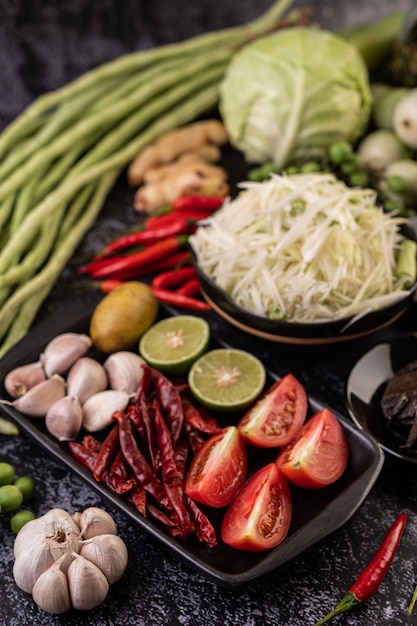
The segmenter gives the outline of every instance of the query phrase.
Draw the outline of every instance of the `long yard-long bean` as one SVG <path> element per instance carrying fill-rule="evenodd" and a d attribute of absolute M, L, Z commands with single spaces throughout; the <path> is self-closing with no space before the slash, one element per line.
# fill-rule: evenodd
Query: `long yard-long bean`
<path fill-rule="evenodd" d="M 0 135 L 0 357 L 27 333 L 43 302 L 50 292 L 77 246 L 96 220 L 116 179 L 138 152 L 164 133 L 192 121 L 212 110 L 217 105 L 221 80 L 234 52 L 249 41 L 273 30 L 293 1 L 277 0 L 265 14 L 250 23 L 196 36 L 188 40 L 130 53 L 95 68 L 53 92 L 42 95 L 30 105 Z"/>

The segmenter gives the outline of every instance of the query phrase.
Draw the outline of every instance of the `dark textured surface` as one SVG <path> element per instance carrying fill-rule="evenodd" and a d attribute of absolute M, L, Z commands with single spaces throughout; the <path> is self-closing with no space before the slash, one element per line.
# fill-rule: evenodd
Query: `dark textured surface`
<path fill-rule="evenodd" d="M 374 488 L 359 512 L 345 527 L 263 581 L 237 591 L 224 590 L 191 571 L 135 527 L 60 463 L 52 459 L 26 436 L 16 438 L 0 437 L 0 457 L 14 464 L 19 473 L 37 477 L 38 491 L 32 507 L 39 515 L 56 506 L 72 511 L 94 505 L 106 507 L 114 516 L 129 550 L 130 559 L 126 576 L 114 586 L 105 602 L 91 613 L 71 612 L 60 617 L 48 615 L 36 607 L 29 596 L 17 589 L 12 576 L 14 536 L 6 528 L 0 529 L 0 625 L 9 626 L 73 624 L 156 626 L 165 625 L 197 626 L 211 624 L 250 626 L 308 626 L 334 606 L 374 552 L 393 519 L 403 509 L 409 513 L 409 522 L 396 560 L 376 596 L 358 611 L 339 617 L 335 624 L 361 626 L 417 624 L 417 614 L 407 618 L 406 611 L 417 577 L 417 468 L 388 459 Z M 233 0 L 188 2 L 105 0 L 99 3 L 85 0 L 42 1 L 36 0 L 0 0 L 0 128 L 8 123 L 39 94 L 64 84 L 88 69 L 128 51 L 182 39 L 207 29 L 238 24 L 258 15 L 269 6 L 268 0 Z M 344 345 L 322 348 L 296 348 L 254 339 L 233 329 L 214 315 L 209 316 L 214 333 L 237 346 L 256 352 L 272 370 L 281 375 L 291 371 L 302 380 L 310 394 L 345 414 L 345 385 L 351 368 L 362 353 L 389 334 L 416 328 L 416 308 L 414 304 L 408 314 L 390 331 Z M 122 179 L 109 198 L 97 225 L 81 245 L 80 253 L 97 248 L 99 242 L 109 238 L 109 233 L 135 221 L 132 205 L 132 193 Z M 392 9 L 392 3 L 375 0 L 371 2 L 317 2 L 317 18 L 325 24 L 338 26 L 379 16 Z M 86 291 L 74 293 L 70 286 L 74 270 L 69 266 L 40 312 L 38 322 L 55 315 L 62 315 L 70 301 L 82 307 L 97 300 L 97 295 Z M 410 2 L 400 2 L 394 8 L 407 7 Z"/>

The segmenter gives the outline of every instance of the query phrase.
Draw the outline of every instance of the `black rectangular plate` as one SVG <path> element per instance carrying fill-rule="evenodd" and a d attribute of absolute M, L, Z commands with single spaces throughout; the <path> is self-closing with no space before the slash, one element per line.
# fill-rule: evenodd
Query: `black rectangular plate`
<path fill-rule="evenodd" d="M 47 432 L 43 420 L 27 418 L 14 408 L 7 405 L 0 405 L 1 411 L 14 421 L 52 456 L 61 461 L 132 520 L 139 527 L 185 563 L 202 575 L 224 587 L 237 588 L 261 578 L 273 570 L 287 563 L 317 542 L 322 540 L 345 524 L 354 515 L 366 498 L 381 470 L 384 458 L 383 453 L 375 441 L 366 433 L 357 429 L 348 419 L 333 411 L 345 429 L 350 449 L 349 465 L 342 477 L 334 484 L 325 488 L 311 491 L 291 488 L 293 503 L 293 518 L 287 538 L 276 548 L 268 552 L 253 553 L 237 551 L 219 541 L 219 545 L 212 550 L 193 537 L 185 543 L 171 537 L 164 528 L 152 520 L 144 518 L 128 501 L 113 493 L 105 486 L 99 483 L 71 456 L 66 443 L 60 443 Z M 39 355 L 49 340 L 61 332 L 88 332 L 91 311 L 80 315 L 79 309 L 76 314 L 49 320 L 30 333 L 0 360 L 0 395 L 5 399 L 4 378 L 10 370 L 20 365 L 38 360 Z M 262 464 L 272 461 L 276 455 L 276 451 L 250 450 L 249 463 L 249 475 Z M 218 532 L 220 527 L 223 511 L 205 511 Z M 313 398 L 309 398 L 309 415 L 322 409 L 324 405 Z M 268 372 L 269 383 L 278 378 L 273 373 Z M 213 337 L 212 347 L 224 346 Z"/>

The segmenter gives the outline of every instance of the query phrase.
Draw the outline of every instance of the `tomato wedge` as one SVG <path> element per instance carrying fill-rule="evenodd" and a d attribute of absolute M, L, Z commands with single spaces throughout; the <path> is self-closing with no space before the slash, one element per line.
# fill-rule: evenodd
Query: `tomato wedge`
<path fill-rule="evenodd" d="M 226 511 L 222 524 L 221 533 L 222 540 L 235 549 L 256 552 L 273 548 L 282 542 L 288 533 L 292 515 L 292 504 L 290 492 L 286 479 L 275 463 L 269 463 L 256 472 L 241 489 Z"/>
<path fill-rule="evenodd" d="M 288 374 L 281 379 L 275 382 L 244 415 L 238 423 L 238 428 L 245 441 L 250 444 L 265 448 L 271 448 L 285 445 L 295 438 L 302 428 L 306 418 L 308 405 L 307 395 L 303 386 L 292 374 Z"/>
<path fill-rule="evenodd" d="M 347 439 L 343 427 L 331 411 L 325 408 L 318 412 L 307 421 L 298 437 L 292 442 L 283 448 L 276 459 L 276 463 L 286 477 L 288 481 L 300 487 L 314 489 L 326 486 L 336 481 L 343 473 L 348 463 L 349 449 Z"/>
<path fill-rule="evenodd" d="M 184 489 L 186 494 L 197 502 L 218 508 L 228 505 L 233 499 L 245 480 L 247 469 L 247 454 L 245 445 L 236 426 L 228 426 L 218 433 L 211 436 L 193 458 L 186 476 Z"/>

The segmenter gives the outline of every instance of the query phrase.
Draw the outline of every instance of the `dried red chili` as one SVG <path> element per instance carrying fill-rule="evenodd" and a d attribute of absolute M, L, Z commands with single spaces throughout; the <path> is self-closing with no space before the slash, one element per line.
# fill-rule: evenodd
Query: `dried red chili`
<path fill-rule="evenodd" d="M 107 436 L 104 440 L 100 448 L 94 468 L 94 476 L 97 481 L 101 480 L 105 472 L 109 469 L 110 465 L 120 448 L 118 428 L 118 424 L 116 423 L 109 432 Z"/>
<path fill-rule="evenodd" d="M 184 414 L 184 419 L 187 424 L 200 432 L 211 435 L 218 432 L 223 429 L 219 424 L 216 419 L 211 416 L 205 411 L 202 409 L 198 409 L 187 399 L 183 397 L 182 403 Z"/>
<path fill-rule="evenodd" d="M 171 435 L 172 442 L 174 446 L 178 440 L 184 419 L 183 409 L 180 394 L 176 386 L 169 379 L 156 369 L 150 368 L 152 376 L 152 381 L 164 415 L 168 423 Z"/>
<path fill-rule="evenodd" d="M 205 542 L 211 547 L 215 547 L 218 543 L 215 530 L 211 523 L 207 517 L 192 499 L 187 497 L 193 524 L 193 531 L 197 536 L 201 542 Z"/>
<path fill-rule="evenodd" d="M 131 475 L 130 469 L 125 461 L 124 456 L 121 450 L 119 450 L 108 472 L 108 477 L 107 484 L 114 492 L 120 495 L 124 495 L 133 490 L 136 485 L 136 481 Z"/>
<path fill-rule="evenodd" d="M 93 474 L 95 463 L 96 463 L 97 453 L 94 452 L 80 443 L 73 441 L 68 442 L 69 449 L 73 457 L 86 469 Z"/>
<path fill-rule="evenodd" d="M 320 626 L 341 613 L 349 610 L 355 606 L 366 601 L 376 592 L 385 576 L 397 552 L 407 519 L 407 515 L 403 511 L 396 519 L 388 531 L 381 545 L 370 562 L 365 568 L 336 607 L 323 618 L 314 625 Z"/>
<path fill-rule="evenodd" d="M 169 506 L 169 501 L 167 497 L 162 483 L 157 479 L 143 454 L 139 448 L 134 436 L 132 428 L 132 424 L 127 415 L 122 416 L 115 413 L 116 418 L 119 423 L 119 438 L 122 451 L 127 462 L 132 469 L 135 477 L 140 485 L 160 504 L 165 507 Z"/>

